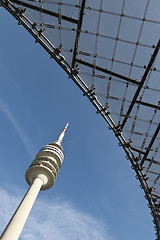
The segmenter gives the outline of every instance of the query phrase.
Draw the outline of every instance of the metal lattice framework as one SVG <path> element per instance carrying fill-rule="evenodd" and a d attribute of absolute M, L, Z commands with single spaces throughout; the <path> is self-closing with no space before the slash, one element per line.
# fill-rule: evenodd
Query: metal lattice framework
<path fill-rule="evenodd" d="M 159 52 L 160 44 L 159 36 L 160 28 L 160 17 L 159 13 L 160 5 L 160 1 L 156 0 L 117 0 L 98 0 L 94 1 L 88 0 L 64 0 L 60 1 L 46 0 L 0 0 L 0 4 L 17 19 L 19 25 L 23 25 L 35 39 L 35 42 L 40 44 L 49 54 L 64 70 L 69 76 L 78 86 L 96 108 L 97 114 L 101 114 L 115 134 L 119 141 L 119 144 L 124 148 L 127 157 L 130 161 L 142 188 L 148 201 L 155 226 L 157 239 L 160 239 L 160 126 L 160 86 L 159 82 L 160 72 L 160 56 Z"/>

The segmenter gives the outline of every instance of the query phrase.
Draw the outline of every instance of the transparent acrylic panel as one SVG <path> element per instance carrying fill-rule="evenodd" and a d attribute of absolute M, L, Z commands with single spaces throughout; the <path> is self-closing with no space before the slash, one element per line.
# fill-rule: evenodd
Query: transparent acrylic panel
<path fill-rule="evenodd" d="M 126 0 L 124 11 L 124 14 L 137 17 L 143 18 L 145 9 L 146 7 L 147 0 L 140 0 L 142 1 L 137 0 L 131 1 L 133 0 Z"/>

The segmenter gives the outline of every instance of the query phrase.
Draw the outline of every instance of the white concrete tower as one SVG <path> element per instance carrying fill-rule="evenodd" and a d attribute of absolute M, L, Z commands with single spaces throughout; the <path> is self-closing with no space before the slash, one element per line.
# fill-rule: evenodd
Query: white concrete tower
<path fill-rule="evenodd" d="M 64 158 L 63 151 L 61 144 L 63 138 L 66 130 L 68 126 L 68 122 L 66 126 L 56 141 L 47 145 L 40 150 L 36 156 L 34 160 L 26 172 L 25 176 L 26 180 L 30 187 L 17 209 L 14 214 L 0 238 L 2 240 L 17 240 L 19 237 L 29 214 L 38 194 L 40 190 L 46 190 L 52 187 L 54 183 Z"/>

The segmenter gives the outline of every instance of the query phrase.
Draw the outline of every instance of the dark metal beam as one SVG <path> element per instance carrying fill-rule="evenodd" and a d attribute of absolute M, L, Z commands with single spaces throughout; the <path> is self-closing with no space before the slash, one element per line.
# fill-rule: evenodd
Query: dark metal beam
<path fill-rule="evenodd" d="M 152 194 L 155 198 L 159 198 L 160 200 L 160 196 L 157 195 L 152 193 Z"/>
<path fill-rule="evenodd" d="M 121 125 L 121 130 L 122 130 L 128 118 L 128 117 L 130 114 L 136 101 L 139 94 L 142 88 L 147 77 L 149 72 L 156 57 L 158 53 L 160 46 L 160 40 L 159 40 L 155 49 L 153 53 L 146 69 L 140 83 L 134 96 L 128 110 L 126 114 L 126 116 L 123 121 Z"/>
<path fill-rule="evenodd" d="M 153 159 L 150 159 L 146 158 L 145 161 L 148 161 L 158 165 L 160 165 L 160 162 L 157 161 Z"/>
<path fill-rule="evenodd" d="M 131 146 L 131 148 L 132 150 L 137 152 L 141 154 L 145 154 L 146 153 L 141 150 L 136 148 L 135 148 Z"/>
<path fill-rule="evenodd" d="M 15 3 L 21 6 L 23 6 L 29 8 L 33 10 L 38 11 L 51 16 L 58 18 L 59 16 L 59 14 L 43 8 L 39 7 L 36 6 L 28 3 L 17 0 L 11 0 L 12 3 Z M 61 15 L 61 18 L 66 21 L 67 21 L 77 24 L 78 22 L 78 20 L 76 19 L 71 18 L 63 15 Z"/>
<path fill-rule="evenodd" d="M 159 110 L 160 110 L 160 106 L 159 106 L 149 103 L 136 100 L 136 103 L 149 107 Z"/>
<path fill-rule="evenodd" d="M 76 54 L 77 56 L 79 42 L 81 29 L 82 25 L 84 12 L 86 1 L 87 0 L 83 0 L 82 3 L 80 13 L 79 20 L 78 22 L 76 35 L 74 49 L 72 61 L 72 68 L 74 68 L 75 64 Z"/>
<path fill-rule="evenodd" d="M 92 68 L 93 68 L 104 73 L 114 76 L 121 79 L 134 84 L 139 85 L 139 82 L 135 80 L 131 79 L 127 77 L 111 71 L 98 66 L 95 66 L 92 64 L 79 59 L 76 59 L 76 63 L 77 62 L 84 65 L 89 67 Z"/>
<path fill-rule="evenodd" d="M 160 123 L 159 123 L 155 132 L 148 146 L 146 151 L 140 164 L 142 166 L 144 163 L 147 157 L 154 142 L 160 130 Z"/>

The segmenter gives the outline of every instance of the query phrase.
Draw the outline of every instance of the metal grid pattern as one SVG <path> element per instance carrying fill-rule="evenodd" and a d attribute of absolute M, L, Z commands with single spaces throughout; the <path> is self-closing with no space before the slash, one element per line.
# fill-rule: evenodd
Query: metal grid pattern
<path fill-rule="evenodd" d="M 131 162 L 132 166 L 148 200 L 155 226 L 157 239 L 160 239 L 160 132 L 160 86 L 159 82 L 160 70 L 160 53 L 159 55 L 160 42 L 158 34 L 160 30 L 160 17 L 159 13 L 160 3 L 158 0 L 118 0 L 118 5 L 116 0 L 69 0 L 56 1 L 50 0 L 0 0 L 1 5 L 7 9 L 18 21 L 19 25 L 23 25 L 35 39 L 59 64 L 67 73 L 83 92 L 97 109 L 97 114 L 100 113 L 109 125 L 109 129 L 112 129 L 119 140 L 119 144 L 123 147 L 126 153 L 127 157 Z"/>

